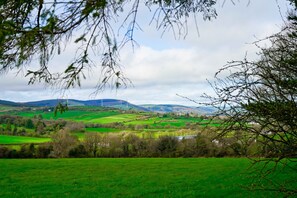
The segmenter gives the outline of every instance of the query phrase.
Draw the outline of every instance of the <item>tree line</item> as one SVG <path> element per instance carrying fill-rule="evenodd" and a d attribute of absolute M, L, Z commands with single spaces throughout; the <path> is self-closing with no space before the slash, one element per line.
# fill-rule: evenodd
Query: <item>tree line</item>
<path fill-rule="evenodd" d="M 81 130 L 85 127 L 78 123 L 71 122 L 71 123 L 62 119 L 54 120 L 44 120 L 40 114 L 36 115 L 32 118 L 23 117 L 19 116 L 5 115 L 0 116 L 0 134 L 6 135 L 25 136 L 44 137 L 48 137 L 53 133 L 58 131 L 66 127 L 74 128 L 78 130 Z"/>
<path fill-rule="evenodd" d="M 85 132 L 87 128 L 110 128 L 122 130 L 141 131 L 145 129 L 156 129 L 154 128 L 163 129 L 182 129 L 180 128 L 195 130 L 199 130 L 201 125 L 205 125 L 208 123 L 190 122 L 186 122 L 184 126 L 176 126 L 168 124 L 165 125 L 160 122 L 155 121 L 154 125 L 146 124 L 127 124 L 126 125 L 124 121 L 120 122 L 106 123 L 105 124 L 99 123 L 86 123 L 68 120 L 61 119 L 53 120 L 43 119 L 43 117 L 40 113 L 31 118 L 12 115 L 0 115 L 0 134 L 5 135 L 24 136 L 45 137 L 49 137 L 61 129 L 65 129 L 74 132 Z M 183 116 L 179 116 L 172 113 L 170 115 L 166 114 L 162 115 L 167 117 L 169 116 L 173 119 L 183 118 Z M 211 117 L 202 116 L 198 116 L 197 121 L 205 119 L 207 120 Z M 149 115 L 146 119 L 157 116 L 162 116 L 157 114 L 155 115 Z M 221 122 L 218 118 L 216 122 Z M 130 122 L 135 120 L 129 120 Z M 135 121 L 139 119 L 137 118 Z"/>
<path fill-rule="evenodd" d="M 195 136 L 179 138 L 174 136 L 162 136 L 159 138 L 142 138 L 133 133 L 107 133 L 103 134 L 99 133 L 86 133 L 84 140 L 79 140 L 77 136 L 72 135 L 68 130 L 62 129 L 51 136 L 52 141 L 47 143 L 37 144 L 23 144 L 19 150 L 10 148 L 7 146 L 0 146 L 0 158 L 53 158 L 82 157 L 248 157 L 275 157 L 269 146 L 258 139 L 252 139 L 246 136 L 244 132 L 226 137 L 217 138 L 217 134 L 214 130 L 208 129 L 199 132 Z"/>

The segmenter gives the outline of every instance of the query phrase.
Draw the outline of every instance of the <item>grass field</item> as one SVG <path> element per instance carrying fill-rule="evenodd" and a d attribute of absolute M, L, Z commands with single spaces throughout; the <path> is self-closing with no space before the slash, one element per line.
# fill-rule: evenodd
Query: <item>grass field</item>
<path fill-rule="evenodd" d="M 62 114 L 58 113 L 55 118 L 54 112 L 45 112 L 37 110 L 35 111 L 20 111 L 12 113 L 13 114 L 26 117 L 33 117 L 37 115 L 43 115 L 41 116 L 45 119 L 59 119 L 59 118 L 68 120 L 79 121 L 89 121 L 93 119 L 96 119 L 110 116 L 117 115 L 120 113 L 117 111 L 88 111 L 88 109 L 82 110 L 76 110 L 70 109 L 70 110 L 63 113 Z"/>
<path fill-rule="evenodd" d="M 167 126 L 176 127 L 184 127 L 188 123 L 198 123 L 204 125 L 210 121 L 206 120 L 202 120 L 198 118 L 186 117 L 173 118 L 169 116 L 167 117 L 161 117 L 147 113 L 139 113 L 133 114 L 125 113 L 121 113 L 115 110 L 95 111 L 91 109 L 87 108 L 81 108 L 79 109 L 70 109 L 62 114 L 57 114 L 56 118 L 53 112 L 46 112 L 38 110 L 26 111 L 17 111 L 9 113 L 12 115 L 17 115 L 27 117 L 33 117 L 37 115 L 41 115 L 45 119 L 57 119 L 61 118 L 63 119 L 82 122 L 90 123 L 109 124 L 107 123 L 121 122 L 127 125 L 131 124 L 134 125 L 149 125 L 156 128 L 161 127 Z"/>
<path fill-rule="evenodd" d="M 12 136 L 4 135 L 0 135 L 0 144 L 19 144 L 36 143 L 40 143 L 49 142 L 50 140 L 50 138 L 42 138 L 34 137 L 18 136 Z"/>
<path fill-rule="evenodd" d="M 34 129 L 30 129 L 25 127 L 17 127 L 18 130 L 22 130 L 22 129 L 27 130 L 25 131 L 30 133 L 36 131 Z M 1 127 L 4 129 L 6 129 L 7 124 L 0 124 L 0 128 Z M 15 125 L 11 124 L 11 128 L 14 129 L 15 127 Z"/>
<path fill-rule="evenodd" d="M 115 132 L 119 132 L 121 131 L 120 129 L 108 128 L 86 128 L 85 130 L 86 132 L 90 132 L 105 133 Z"/>
<path fill-rule="evenodd" d="M 92 123 L 97 123 L 104 124 L 118 122 L 125 122 L 136 119 L 139 116 L 136 114 L 116 114 L 118 115 L 113 115 L 101 117 L 91 118 L 90 117 L 85 121 Z"/>
<path fill-rule="evenodd" d="M 3 114 L 5 114 L 7 111 L 11 111 L 17 109 L 17 107 L 13 107 L 9 106 L 0 105 L 0 115 Z"/>
<path fill-rule="evenodd" d="M 215 158 L 166 158 L 128 159 L 126 158 L 122 159 L 117 158 L 113 159 L 20 159 L 12 160 L 4 159 L 0 160 L 0 165 L 1 169 L 0 174 L 0 197 L 281 197 L 281 195 L 273 192 L 257 191 L 248 191 L 242 187 L 248 186 L 252 180 L 251 179 L 247 169 L 250 164 L 249 159 Z M 271 177 L 280 182 L 285 179 L 296 178 L 297 175 L 284 169 Z"/>
<path fill-rule="evenodd" d="M 70 107 L 70 109 L 62 114 L 58 113 L 56 118 L 53 111 L 47 111 L 46 109 L 34 108 L 30 110 L 24 109 L 9 112 L 10 115 L 16 115 L 24 117 L 31 118 L 41 115 L 44 120 L 59 119 L 63 119 L 76 122 L 82 122 L 87 125 L 92 126 L 91 124 L 106 124 L 106 126 L 101 128 L 91 128 L 87 127 L 84 132 L 72 131 L 74 135 L 76 135 L 82 141 L 85 137 L 86 132 L 108 133 L 121 132 L 131 132 L 142 138 L 158 138 L 161 136 L 182 136 L 193 135 L 198 132 L 195 130 L 186 130 L 187 126 L 187 123 L 198 126 L 204 126 L 211 121 L 199 117 L 179 116 L 168 114 L 163 115 L 146 112 L 140 112 L 128 113 L 124 111 L 109 109 L 103 109 L 99 107 Z M 121 123 L 125 126 L 120 129 L 115 129 L 117 128 L 111 124 L 114 123 Z M 30 133 L 29 136 L 35 133 L 35 129 L 26 129 L 26 131 Z M 218 124 L 213 122 L 209 126 L 217 126 Z M 2 124 L 2 128 L 6 129 L 6 124 Z M 24 127 L 18 127 L 18 129 L 25 129 Z M 17 144 L 18 142 L 14 140 L 13 144 Z M 24 140 L 25 142 L 20 141 L 20 144 L 27 142 Z M 113 128 L 106 128 L 106 127 L 115 127 Z M 14 129 L 13 124 L 12 127 Z M 1 145 L 1 138 L 0 143 Z"/>

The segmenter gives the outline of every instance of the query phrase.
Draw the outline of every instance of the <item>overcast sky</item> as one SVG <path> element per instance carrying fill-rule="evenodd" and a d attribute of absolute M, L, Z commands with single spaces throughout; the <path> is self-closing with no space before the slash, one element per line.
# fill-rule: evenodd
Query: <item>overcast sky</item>
<path fill-rule="evenodd" d="M 161 37 L 161 32 L 156 31 L 154 24 L 149 25 L 152 14 L 146 8 L 142 8 L 138 20 L 143 31 L 136 32 L 135 38 L 139 45 L 133 51 L 129 45 L 121 52 L 121 59 L 125 75 L 133 82 L 133 86 L 129 86 L 125 89 L 113 90 L 107 89 L 103 92 L 96 95 L 92 95 L 95 89 L 97 83 L 96 78 L 101 71 L 94 69 L 87 75 L 88 80 L 82 82 L 83 86 L 78 89 L 71 89 L 62 97 L 85 100 L 92 99 L 111 98 L 122 99 L 137 104 L 179 104 L 195 106 L 195 104 L 176 95 L 178 94 L 199 101 L 201 100 L 200 96 L 204 93 L 212 93 L 210 85 L 207 84 L 207 79 L 211 81 L 216 71 L 229 61 L 243 59 L 246 53 L 252 59 L 256 58 L 255 52 L 258 50 L 250 43 L 256 40 L 270 35 L 280 30 L 282 23 L 282 19 L 281 15 L 285 16 L 288 6 L 285 0 L 279 0 L 277 5 L 276 0 L 250 0 L 249 5 L 247 0 L 241 0 L 234 5 L 227 0 L 223 7 L 221 1 L 216 7 L 218 14 L 218 18 L 210 22 L 201 20 L 202 16 L 197 16 L 198 20 L 199 37 L 198 35 L 194 18 L 189 19 L 188 23 L 189 33 L 185 39 L 176 40 L 170 32 Z M 60 92 L 47 88 L 42 85 L 28 85 L 28 78 L 24 78 L 22 73 L 16 75 L 15 70 L 5 75 L 0 75 L 0 99 L 19 102 L 49 99 L 56 99 L 62 96 Z M 57 65 L 62 64 L 67 65 L 73 51 L 69 50 L 68 52 L 64 52 L 62 56 L 56 58 L 52 64 Z"/>

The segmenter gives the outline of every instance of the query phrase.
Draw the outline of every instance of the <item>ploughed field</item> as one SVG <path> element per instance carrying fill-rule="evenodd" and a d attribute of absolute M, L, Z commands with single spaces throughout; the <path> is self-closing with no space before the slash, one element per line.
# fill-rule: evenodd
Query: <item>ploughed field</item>
<path fill-rule="evenodd" d="M 251 164 L 249 160 L 245 158 L 132 158 L 109 158 L 94 158 L 92 159 L 84 158 L 81 159 L 0 159 L 0 165 L 1 169 L 0 174 L 0 197 L 281 197 L 284 195 L 271 191 L 265 191 L 260 189 L 265 188 L 270 188 L 271 181 L 267 180 L 261 181 L 252 177 L 251 171 L 256 169 L 249 169 Z M 270 175 L 269 178 L 274 182 L 282 182 L 291 180 L 295 181 L 283 184 L 296 189 L 297 185 L 295 179 L 297 176 L 295 171 L 279 168 L 277 172 Z M 257 191 L 250 191 L 246 189 L 253 183 L 256 185 Z"/>

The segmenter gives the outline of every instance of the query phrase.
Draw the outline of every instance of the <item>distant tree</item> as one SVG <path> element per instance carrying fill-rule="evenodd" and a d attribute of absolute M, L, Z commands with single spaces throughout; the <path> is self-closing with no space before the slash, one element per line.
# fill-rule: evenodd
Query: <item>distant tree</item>
<path fill-rule="evenodd" d="M 84 146 L 87 152 L 93 157 L 97 157 L 98 155 L 99 147 L 102 146 L 102 139 L 100 135 L 101 134 L 95 133 L 86 133 L 85 136 L 84 142 Z"/>
<path fill-rule="evenodd" d="M 69 157 L 78 157 L 82 158 L 83 157 L 87 157 L 88 155 L 88 153 L 85 148 L 83 144 L 80 144 L 70 150 L 69 153 Z"/>
<path fill-rule="evenodd" d="M 78 144 L 78 140 L 77 137 L 71 135 L 68 131 L 62 130 L 60 130 L 60 131 L 53 135 L 52 136 L 52 143 L 53 149 L 51 155 L 53 157 L 61 158 L 70 156 L 69 155 L 69 151 L 73 148 Z"/>
<path fill-rule="evenodd" d="M 9 119 L 8 122 L 7 121 L 5 129 L 7 132 L 11 132 L 12 131 L 12 127 L 11 122 Z"/>
<path fill-rule="evenodd" d="M 34 129 L 34 124 L 32 120 L 33 119 L 28 118 L 30 119 L 27 119 L 25 123 L 25 127 L 30 129 Z"/>
<path fill-rule="evenodd" d="M 59 130 L 64 128 L 67 123 L 65 120 L 59 118 L 59 120 L 58 118 L 55 122 L 54 130 L 56 131 L 60 131 Z"/>
<path fill-rule="evenodd" d="M 17 135 L 17 127 L 18 126 L 14 125 L 12 132 L 13 135 Z"/>
<path fill-rule="evenodd" d="M 140 131 L 144 129 L 144 126 L 140 124 L 136 124 L 136 126 L 135 124 L 133 129 L 137 131 Z"/>
<path fill-rule="evenodd" d="M 122 157 L 124 152 L 123 153 L 122 141 L 123 135 L 122 133 L 118 134 L 109 133 L 109 134 L 103 136 L 102 143 L 101 147 L 100 148 L 101 153 L 102 151 L 103 156 L 110 157 Z"/>
<path fill-rule="evenodd" d="M 73 122 L 67 121 L 67 122 L 64 128 L 65 129 L 72 132 L 84 132 L 85 130 L 85 124 L 82 122 Z"/>
<path fill-rule="evenodd" d="M 44 119 L 42 118 L 44 117 L 40 114 L 36 115 L 34 115 L 34 118 L 40 120 Z"/>
<path fill-rule="evenodd" d="M 19 156 L 19 154 L 17 150 L 15 149 L 10 149 L 8 148 L 7 152 L 5 154 L 5 158 L 18 158 Z"/>
<path fill-rule="evenodd" d="M 7 156 L 7 154 L 9 149 L 6 147 L 1 145 L 0 148 L 0 158 L 6 158 Z"/>
<path fill-rule="evenodd" d="M 42 135 L 46 133 L 45 129 L 46 127 L 45 123 L 43 121 L 39 120 L 38 120 L 35 126 L 35 132 L 40 135 Z"/>
<path fill-rule="evenodd" d="M 18 157 L 23 158 L 31 158 L 35 156 L 35 149 L 34 144 L 24 144 L 26 145 L 22 145 L 18 155 Z"/>
<path fill-rule="evenodd" d="M 18 135 L 23 136 L 25 136 L 27 132 L 24 128 L 22 128 L 18 130 Z"/>
<path fill-rule="evenodd" d="M 158 153 L 160 153 L 161 156 L 166 157 L 174 157 L 176 153 L 175 153 L 178 147 L 179 142 L 178 141 L 176 137 L 170 136 L 163 136 L 161 137 L 160 137 L 157 143 L 157 144 L 156 148 Z"/>
<path fill-rule="evenodd" d="M 217 151 L 218 153 L 218 146 L 214 143 L 213 142 L 213 135 L 211 135 L 197 134 L 197 136 L 195 138 L 195 145 L 196 151 L 195 155 L 197 156 L 204 157 L 211 157 L 218 156 Z M 226 155 L 227 157 L 227 154 L 224 154 L 222 157 Z"/>
<path fill-rule="evenodd" d="M 36 157 L 39 158 L 48 158 L 53 151 L 53 146 L 49 143 L 43 143 L 45 144 L 40 144 L 36 149 Z"/>
<path fill-rule="evenodd" d="M 177 149 L 177 156 L 188 157 L 195 157 L 197 156 L 196 153 L 197 152 L 196 143 L 195 139 L 182 139 Z"/>
<path fill-rule="evenodd" d="M 140 142 L 140 138 L 134 134 L 130 133 L 128 133 L 124 135 L 122 139 L 122 143 L 123 153 L 124 157 L 130 157 L 137 156 L 141 151 L 143 148 L 141 143 Z M 139 150 L 140 152 L 138 152 Z"/>

